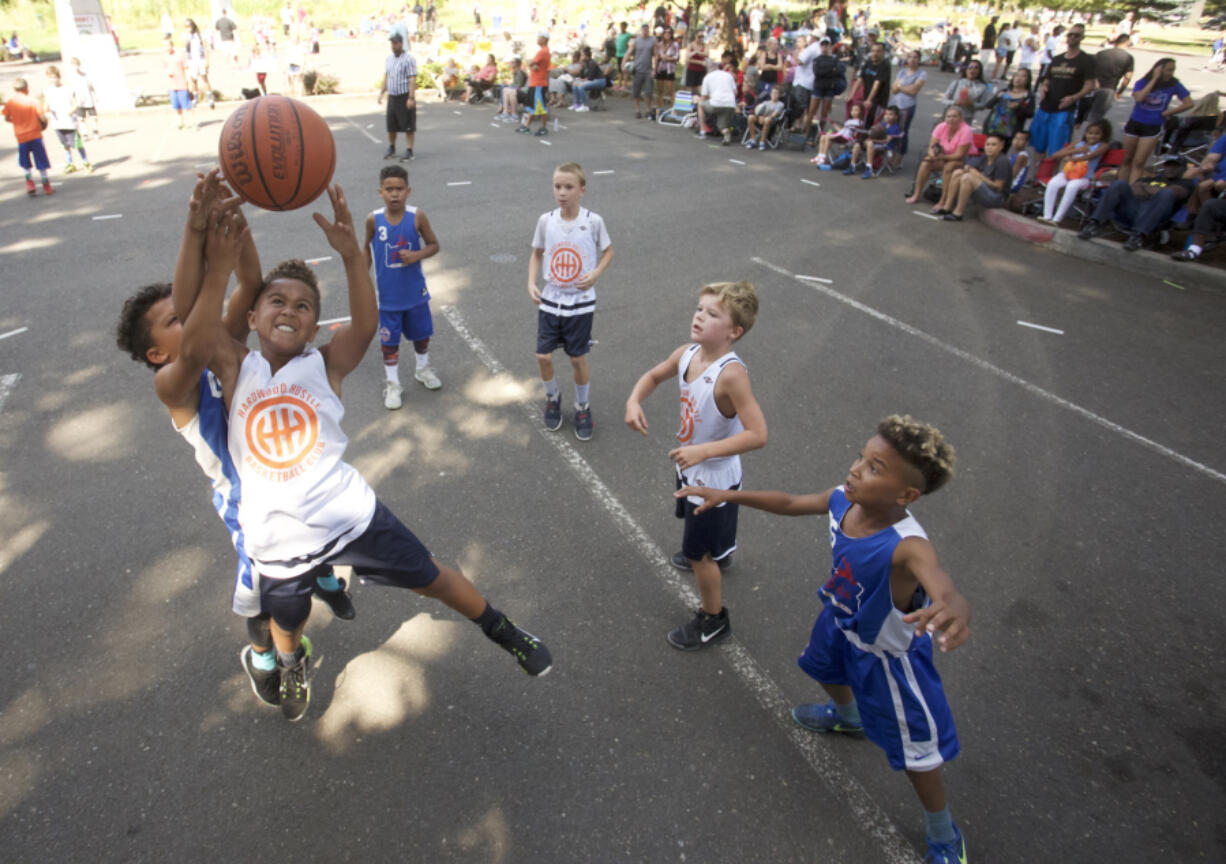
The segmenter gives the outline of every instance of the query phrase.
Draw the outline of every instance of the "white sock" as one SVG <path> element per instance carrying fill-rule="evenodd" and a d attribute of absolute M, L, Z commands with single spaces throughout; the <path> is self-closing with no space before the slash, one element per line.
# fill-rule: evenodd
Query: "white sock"
<path fill-rule="evenodd" d="M 385 373 L 388 381 L 399 385 L 398 368 L 398 364 L 385 364 Z"/>
<path fill-rule="evenodd" d="M 420 370 L 429 364 L 428 353 L 422 353 L 416 354 L 416 369 Z"/>
<path fill-rule="evenodd" d="M 560 390 L 555 377 L 547 381 L 543 382 L 547 399 L 552 400 L 556 400 L 560 394 Z"/>
<path fill-rule="evenodd" d="M 583 385 L 575 384 L 575 397 L 577 405 L 586 405 L 589 400 L 590 383 Z"/>

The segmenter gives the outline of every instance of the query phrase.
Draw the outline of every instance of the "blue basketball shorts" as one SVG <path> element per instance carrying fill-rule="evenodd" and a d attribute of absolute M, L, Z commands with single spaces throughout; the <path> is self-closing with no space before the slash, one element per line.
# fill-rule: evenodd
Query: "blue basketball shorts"
<path fill-rule="evenodd" d="M 1064 147 L 1070 141 L 1075 110 L 1051 113 L 1037 109 L 1031 122 L 1029 132 L 1031 145 L 1037 153 L 1049 154 Z"/>
<path fill-rule="evenodd" d="M 180 111 L 192 110 L 192 105 L 191 95 L 187 89 L 169 91 L 171 110 Z"/>
<path fill-rule="evenodd" d="M 351 565 L 356 575 L 367 581 L 398 588 L 414 589 L 428 587 L 440 573 L 428 550 L 415 535 L 380 502 L 376 502 L 375 512 L 366 531 L 340 550 L 330 554 L 317 566 L 296 576 L 284 579 L 260 578 L 259 584 L 263 610 L 269 613 L 280 628 L 288 631 L 295 629 L 309 617 L 311 595 L 318 577 L 327 576 L 334 565 Z"/>
<path fill-rule="evenodd" d="M 50 169 L 50 162 L 41 137 L 27 142 L 23 142 L 18 145 L 18 159 L 20 167 L 25 171 L 30 171 L 32 165 L 42 172 Z"/>
<path fill-rule="evenodd" d="M 537 354 L 543 355 L 550 354 L 559 347 L 563 348 L 568 357 L 580 357 L 590 352 L 592 326 L 595 312 L 591 312 L 570 316 L 560 316 L 543 310 L 538 310 Z"/>
<path fill-rule="evenodd" d="M 891 767 L 897 770 L 927 771 L 935 769 L 958 754 L 960 748 L 953 719 L 933 660 L 931 636 L 913 638 L 911 649 L 903 653 L 864 650 L 854 644 L 848 634 L 837 626 L 831 607 L 826 605 L 814 624 L 809 644 L 798 660 L 800 668 L 820 683 L 850 686 L 856 699 L 867 737 L 884 750 Z"/>
<path fill-rule="evenodd" d="M 432 317 L 428 303 L 422 303 L 407 310 L 380 310 L 379 317 L 380 328 L 379 333 L 381 345 L 394 348 L 398 347 L 402 337 L 411 342 L 420 341 L 432 337 L 434 331 Z"/>

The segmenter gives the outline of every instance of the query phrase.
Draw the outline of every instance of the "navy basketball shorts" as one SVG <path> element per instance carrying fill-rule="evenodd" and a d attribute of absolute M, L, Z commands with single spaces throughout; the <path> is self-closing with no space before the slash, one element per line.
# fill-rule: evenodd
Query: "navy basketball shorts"
<path fill-rule="evenodd" d="M 261 605 L 281 629 L 289 631 L 295 629 L 310 616 L 310 598 L 318 577 L 325 576 L 335 564 L 352 566 L 355 574 L 367 581 L 398 588 L 414 589 L 428 587 L 437 577 L 440 572 L 425 545 L 378 500 L 372 520 L 364 532 L 341 550 L 331 554 L 317 566 L 299 575 L 284 579 L 260 578 Z"/>
<path fill-rule="evenodd" d="M 808 645 L 798 660 L 800 668 L 819 683 L 850 686 L 857 702 L 866 736 L 884 750 L 891 767 L 896 770 L 929 771 L 957 756 L 960 748 L 953 719 L 933 660 L 931 636 L 913 638 L 911 648 L 904 652 L 862 649 L 853 643 L 847 633 L 838 627 L 830 606 L 826 605 L 814 625 Z"/>
<path fill-rule="evenodd" d="M 421 341 L 432 337 L 434 331 L 431 311 L 428 303 L 422 303 L 408 310 L 379 310 L 379 335 L 381 345 L 394 348 L 399 346 L 402 337 L 411 342 Z"/>
<path fill-rule="evenodd" d="M 690 561 L 701 561 L 708 553 L 713 560 L 718 561 L 732 554 L 737 549 L 736 536 L 739 505 L 735 503 L 727 503 L 699 514 L 694 513 L 698 506 L 686 499 L 677 499 L 676 517 L 684 519 L 682 554 Z M 681 478 L 676 478 L 676 489 L 681 489 L 683 484 Z M 734 489 L 741 488 L 738 484 Z"/>
<path fill-rule="evenodd" d="M 18 145 L 18 156 L 19 166 L 26 171 L 30 171 L 33 166 L 42 171 L 50 170 L 50 162 L 41 137 L 27 142 L 23 142 Z"/>
<path fill-rule="evenodd" d="M 561 346 L 568 357 L 579 357 L 589 354 L 594 311 L 574 316 L 563 317 L 538 309 L 537 354 L 547 355 Z"/>

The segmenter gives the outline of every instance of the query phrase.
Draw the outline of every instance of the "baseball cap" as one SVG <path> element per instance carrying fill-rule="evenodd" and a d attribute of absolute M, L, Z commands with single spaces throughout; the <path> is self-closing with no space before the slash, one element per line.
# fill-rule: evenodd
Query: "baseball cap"
<path fill-rule="evenodd" d="M 537 31 L 537 38 L 542 38 L 549 39 L 550 37 L 549 31 L 545 30 Z"/>
<path fill-rule="evenodd" d="M 403 37 L 401 33 L 397 32 L 393 32 L 389 37 L 389 41 L 396 41 L 403 42 Z"/>
<path fill-rule="evenodd" d="M 827 36 L 823 36 L 818 39 L 818 44 L 831 44 L 831 39 Z"/>

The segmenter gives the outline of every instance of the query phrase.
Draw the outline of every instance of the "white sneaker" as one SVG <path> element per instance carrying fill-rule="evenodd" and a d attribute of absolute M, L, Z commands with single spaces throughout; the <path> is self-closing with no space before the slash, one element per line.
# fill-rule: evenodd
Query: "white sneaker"
<path fill-rule="evenodd" d="M 441 388 L 442 384 L 440 380 L 429 365 L 427 365 L 415 371 L 414 378 L 429 390 L 436 390 Z"/>
<path fill-rule="evenodd" d="M 573 109 L 580 113 L 585 112 L 589 112 L 590 108 L 586 105 L 581 105 Z"/>
<path fill-rule="evenodd" d="M 390 380 L 385 380 L 384 391 L 384 404 L 386 409 L 391 410 L 395 410 L 402 407 L 402 400 L 401 396 L 402 390 L 401 386 L 397 383 Z"/>

